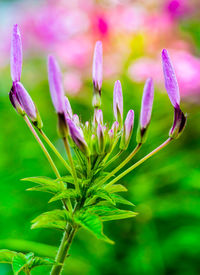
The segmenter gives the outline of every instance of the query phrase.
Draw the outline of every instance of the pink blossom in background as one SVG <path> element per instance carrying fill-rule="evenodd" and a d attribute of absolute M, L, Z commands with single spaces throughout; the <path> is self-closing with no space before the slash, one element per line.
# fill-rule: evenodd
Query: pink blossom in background
<path fill-rule="evenodd" d="M 200 82 L 199 78 L 200 64 L 200 58 L 194 57 L 190 53 L 183 51 L 175 51 L 169 48 L 169 52 L 174 65 L 178 80 L 181 94 L 185 96 L 192 94 L 199 93 L 200 91 Z M 157 84 L 164 89 L 163 82 L 163 77 L 161 67 L 160 55 L 156 58 L 143 57 L 136 60 L 131 64 L 128 70 L 128 73 L 131 79 L 136 82 L 144 82 L 147 77 L 151 76 Z"/>
<path fill-rule="evenodd" d="M 128 74 L 135 81 L 144 81 L 149 75 L 149 69 L 151 66 L 151 77 L 155 76 L 157 84 L 161 83 L 160 66 L 158 61 L 153 58 L 157 55 L 161 48 L 171 48 L 172 54 L 177 67 L 176 69 L 181 89 L 183 94 L 194 93 L 198 93 L 199 85 L 197 79 L 197 71 L 199 68 L 199 59 L 192 54 L 193 50 L 190 41 L 183 40 L 180 32 L 178 28 L 178 22 L 186 17 L 190 16 L 194 11 L 193 1 L 185 0 L 172 0 L 130 1 L 106 0 L 102 1 L 88 0 L 75 0 L 71 1 L 59 0 L 45 0 L 40 3 L 36 1 L 31 2 L 24 1 L 12 4 L 13 10 L 9 12 L 10 16 L 10 20 L 4 27 L 4 32 L 1 32 L 1 40 L 5 42 L 1 49 L 2 53 L 0 62 L 0 66 L 5 66 L 10 52 L 9 36 L 11 27 L 17 21 L 21 29 L 25 58 L 33 58 L 36 56 L 42 59 L 50 53 L 57 57 L 64 71 L 66 71 L 64 78 L 64 83 L 67 93 L 74 95 L 78 93 L 82 86 L 85 79 L 91 79 L 91 69 L 93 49 L 96 41 L 101 40 L 103 44 L 104 59 L 103 66 L 103 71 L 104 79 L 110 79 L 115 80 L 116 76 L 127 71 L 127 66 L 131 63 L 128 70 Z"/>

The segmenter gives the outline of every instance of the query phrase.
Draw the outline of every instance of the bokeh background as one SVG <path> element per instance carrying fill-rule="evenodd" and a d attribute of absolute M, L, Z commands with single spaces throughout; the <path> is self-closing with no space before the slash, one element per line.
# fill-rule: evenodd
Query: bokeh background
<path fill-rule="evenodd" d="M 92 94 L 92 84 L 91 75 L 93 48 L 96 40 L 102 40 L 104 51 L 104 78 L 102 92 L 104 119 L 113 122 L 112 97 L 114 81 L 120 79 L 123 86 L 125 113 L 132 107 L 135 111 L 135 130 L 137 126 L 144 80 L 149 76 L 153 76 L 156 88 L 154 105 L 148 140 L 134 161 L 148 153 L 166 139 L 173 120 L 173 110 L 164 88 L 160 55 L 162 48 L 167 48 L 173 60 L 179 83 L 182 100 L 182 109 L 188 113 L 188 121 L 184 134 L 175 142 L 121 180 L 129 190 L 124 196 L 135 204 L 135 210 L 140 213 L 136 218 L 106 223 L 104 229 L 105 233 L 117 243 L 113 246 L 99 241 L 83 230 L 78 233 L 70 252 L 71 256 L 67 261 L 63 274 L 84 275 L 135 275 L 179 274 L 195 275 L 200 274 L 200 171 L 199 167 L 200 159 L 200 111 L 200 4 L 199 0 L 139 0 L 132 1 L 108 0 L 102 1 L 88 0 L 58 1 L 42 0 L 16 1 L 0 0 L 0 180 L 0 247 L 23 252 L 33 251 L 37 255 L 54 257 L 61 238 L 61 233 L 48 229 L 30 230 L 30 221 L 40 213 L 61 206 L 54 204 L 47 204 L 50 195 L 41 193 L 25 191 L 30 185 L 19 179 L 32 176 L 53 176 L 49 165 L 21 117 L 16 114 L 9 101 L 8 94 L 11 84 L 9 63 L 10 41 L 13 23 L 18 23 L 21 30 L 24 55 L 22 81 L 36 103 L 44 122 L 45 131 L 65 157 L 63 146 L 56 133 L 56 116 L 50 98 L 47 79 L 46 60 L 49 53 L 55 54 L 62 68 L 65 90 L 70 99 L 74 112 L 79 114 L 84 122 L 88 120 L 93 111 L 91 106 Z M 1 263 L 0 268 L 0 275 L 13 274 L 10 266 Z M 49 268 L 36 268 L 32 274 L 48 274 Z M 129 152 L 135 145 L 135 131 L 130 144 Z M 62 166 L 56 162 L 62 174 L 66 173 Z"/>

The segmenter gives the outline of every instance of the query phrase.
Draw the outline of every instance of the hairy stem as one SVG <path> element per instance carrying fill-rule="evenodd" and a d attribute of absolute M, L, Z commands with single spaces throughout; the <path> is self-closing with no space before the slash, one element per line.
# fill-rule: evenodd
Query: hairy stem
<path fill-rule="evenodd" d="M 99 181 L 99 185 L 102 185 L 103 184 L 109 179 L 116 173 L 126 165 L 133 157 L 139 150 L 141 146 L 141 144 L 137 144 L 137 146 L 135 148 L 126 159 L 111 172 L 100 182 Z"/>
<path fill-rule="evenodd" d="M 126 170 L 119 175 L 109 183 L 108 182 L 107 187 L 113 185 L 115 183 L 127 174 L 137 167 L 145 161 L 151 157 L 162 149 L 169 144 L 172 139 L 170 138 L 167 139 L 167 140 L 158 147 L 151 152 L 140 160 L 131 166 Z"/>
<path fill-rule="evenodd" d="M 57 178 L 60 178 L 60 176 L 59 172 L 52 159 L 50 155 L 42 142 L 39 137 L 32 125 L 27 117 L 28 116 L 24 116 L 24 119 L 29 128 L 34 136 L 38 143 L 42 149 L 52 168 L 52 169 L 54 172 Z"/>
<path fill-rule="evenodd" d="M 69 160 L 70 164 L 71 164 L 71 168 L 74 179 L 74 183 L 75 187 L 76 188 L 79 193 L 80 191 L 79 185 L 77 179 L 77 174 L 75 168 L 73 159 L 71 153 L 69 145 L 67 138 L 63 138 L 64 143 L 65 147 Z"/>
<path fill-rule="evenodd" d="M 56 148 L 49 139 L 44 132 L 40 129 L 39 131 L 42 136 L 46 142 L 52 150 L 57 156 L 69 172 L 71 173 L 71 171 L 70 167 L 61 155 Z"/>
<path fill-rule="evenodd" d="M 53 275 L 57 275 L 61 274 L 63 268 L 64 262 L 66 258 L 70 247 L 72 243 L 74 237 L 77 230 L 77 228 L 72 228 L 69 226 L 67 230 L 64 233 L 59 249 L 55 259 L 56 261 L 59 265 L 55 265 L 53 266 L 50 274 Z"/>

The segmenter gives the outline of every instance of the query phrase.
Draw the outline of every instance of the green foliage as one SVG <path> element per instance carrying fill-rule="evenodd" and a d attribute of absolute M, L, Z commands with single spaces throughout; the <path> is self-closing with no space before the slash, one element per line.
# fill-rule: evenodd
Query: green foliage
<path fill-rule="evenodd" d="M 60 179 L 58 180 L 54 180 L 49 178 L 43 177 L 30 177 L 32 178 L 27 178 L 23 179 L 23 181 L 27 181 L 32 182 L 39 184 L 40 185 L 30 188 L 26 189 L 29 191 L 37 191 L 46 192 L 50 193 L 55 194 L 63 190 L 63 185 L 60 181 Z"/>
<path fill-rule="evenodd" d="M 5 250 L 0 250 L 0 262 L 3 263 L 12 263 L 13 258 L 16 254 L 16 252 L 7 250 L 8 249 L 3 249 Z"/>
<path fill-rule="evenodd" d="M 20 253 L 14 252 L 16 251 L 4 250 L 0 250 L 0 263 L 5 263 L 12 264 L 12 268 L 14 273 L 14 275 L 23 274 L 30 274 L 30 271 L 34 268 L 40 266 L 49 265 L 53 265 L 57 264 L 55 261 L 49 258 L 43 258 L 36 256 L 33 255 L 35 254 L 31 252 L 26 254 Z"/>
<path fill-rule="evenodd" d="M 77 224 L 81 226 L 92 233 L 99 239 L 107 242 L 113 244 L 113 241 L 112 241 L 103 234 L 103 227 L 102 223 L 96 215 L 89 213 L 91 212 L 80 211 L 74 218 Z"/>
<path fill-rule="evenodd" d="M 86 208 L 88 212 L 89 212 L 98 216 L 99 217 L 101 221 L 109 221 L 113 220 L 124 219 L 134 217 L 138 214 L 136 213 L 131 211 L 125 210 L 121 210 L 117 208 L 112 206 L 100 205 L 96 205 L 94 206 L 90 206 Z"/>
<path fill-rule="evenodd" d="M 39 228 L 53 228 L 63 230 L 65 230 L 67 223 L 68 222 L 72 222 L 72 218 L 70 214 L 70 213 L 65 210 L 56 209 L 56 210 L 51 211 L 43 213 L 34 219 L 32 222 L 33 223 L 31 227 L 32 229 Z"/>
<path fill-rule="evenodd" d="M 57 194 L 49 200 L 49 202 L 53 202 L 58 200 L 69 199 L 77 199 L 79 196 L 77 192 L 78 191 L 76 191 L 73 189 L 65 189 L 67 190 L 63 191 L 62 192 Z"/>

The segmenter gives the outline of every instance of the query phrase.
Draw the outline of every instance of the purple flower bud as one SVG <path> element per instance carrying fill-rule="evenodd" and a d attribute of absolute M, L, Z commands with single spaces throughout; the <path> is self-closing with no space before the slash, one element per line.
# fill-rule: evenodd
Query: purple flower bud
<path fill-rule="evenodd" d="M 114 137 L 114 132 L 111 128 L 108 132 L 108 135 L 111 141 Z"/>
<path fill-rule="evenodd" d="M 113 107 L 115 119 L 120 122 L 124 121 L 123 120 L 123 102 L 122 89 L 120 81 L 118 81 L 120 80 L 116 81 L 114 86 L 113 101 Z"/>
<path fill-rule="evenodd" d="M 97 124 L 103 124 L 103 113 L 101 109 L 95 109 L 94 114 L 94 121 L 93 122 L 94 126 Z"/>
<path fill-rule="evenodd" d="M 73 115 L 71 106 L 69 101 L 67 97 L 65 95 L 64 99 L 65 103 L 65 110 L 69 116 L 71 119 Z"/>
<path fill-rule="evenodd" d="M 22 68 L 22 47 L 21 38 L 19 30 L 17 23 L 13 28 L 13 34 L 11 44 L 11 58 L 10 62 L 11 70 L 11 77 L 13 82 L 18 81 L 20 81 Z"/>
<path fill-rule="evenodd" d="M 101 124 L 98 124 L 97 129 L 97 133 L 98 145 L 99 153 L 103 153 L 104 149 L 104 133 L 103 128 Z"/>
<path fill-rule="evenodd" d="M 102 76 L 103 68 L 102 69 L 103 64 L 102 43 L 101 41 L 97 41 L 95 46 L 93 60 L 93 81 L 94 89 L 98 91 L 101 95 L 102 80 Z"/>
<path fill-rule="evenodd" d="M 24 114 L 25 116 L 25 112 L 22 107 L 17 96 L 15 87 L 15 83 L 14 82 L 10 92 L 9 93 L 9 98 L 11 102 L 11 103 L 18 113 L 23 116 Z"/>
<path fill-rule="evenodd" d="M 140 125 L 141 129 L 145 129 L 149 125 L 151 117 L 153 101 L 154 97 L 154 91 L 153 82 L 152 78 L 148 78 L 145 84 L 143 93 L 142 102 L 140 117 Z"/>
<path fill-rule="evenodd" d="M 180 104 L 180 97 L 179 88 L 175 73 L 173 66 L 167 51 L 168 50 L 164 49 L 163 48 L 162 55 L 163 70 L 165 81 L 165 87 L 167 91 L 169 98 L 174 108 L 178 108 Z"/>
<path fill-rule="evenodd" d="M 74 114 L 72 118 L 73 121 L 78 128 L 80 126 L 80 122 L 79 117 L 77 114 Z"/>
<path fill-rule="evenodd" d="M 113 130 L 114 134 L 116 134 L 118 130 L 119 126 L 119 125 L 118 121 L 115 121 L 112 126 L 111 129 Z"/>
<path fill-rule="evenodd" d="M 87 144 L 84 138 L 82 130 L 78 127 L 77 127 L 73 121 L 69 119 L 67 119 L 67 123 L 69 128 L 70 134 L 72 139 L 79 149 L 87 156 L 89 155 L 89 149 Z"/>
<path fill-rule="evenodd" d="M 37 111 L 35 105 L 30 96 L 24 87 L 20 82 L 16 82 L 14 86 L 15 91 L 20 104 L 25 112 L 32 121 L 36 121 L 37 119 Z"/>
<path fill-rule="evenodd" d="M 187 119 L 187 115 L 186 117 L 183 112 L 182 112 L 180 108 L 174 108 L 174 120 L 173 125 L 169 133 L 169 136 L 174 139 L 180 138 L 179 137 L 182 133 L 185 127 Z"/>
<path fill-rule="evenodd" d="M 120 149 L 124 150 L 127 149 L 127 148 L 129 144 L 133 129 L 134 119 L 134 112 L 133 110 L 129 110 L 129 111 L 126 117 L 124 125 L 123 130 L 122 136 L 120 144 Z"/>
<path fill-rule="evenodd" d="M 64 91 L 62 83 L 62 78 L 60 69 L 57 62 L 53 56 L 49 56 L 48 59 L 48 74 L 49 84 L 51 95 L 52 101 L 56 110 L 57 113 L 64 113 L 65 109 L 65 104 Z"/>

